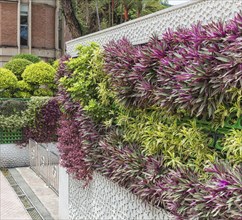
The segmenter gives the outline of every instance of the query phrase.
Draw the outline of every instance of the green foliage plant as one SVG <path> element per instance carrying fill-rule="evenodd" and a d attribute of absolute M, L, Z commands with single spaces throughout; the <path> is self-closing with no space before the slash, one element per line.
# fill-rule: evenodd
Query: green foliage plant
<path fill-rule="evenodd" d="M 0 99 L 0 115 L 9 116 L 15 114 L 20 115 L 20 112 L 26 110 L 27 108 L 27 104 L 26 100 L 22 99 L 23 100 L 13 99 Z"/>
<path fill-rule="evenodd" d="M 52 66 L 44 62 L 39 62 L 30 65 L 26 68 L 22 75 L 23 80 L 35 89 L 34 95 L 43 96 L 49 95 L 53 95 L 53 92 L 55 89 L 54 79 L 56 71 L 55 70 Z"/>
<path fill-rule="evenodd" d="M 60 61 L 58 59 L 54 61 L 52 65 L 52 66 L 57 72 L 59 65 Z"/>
<path fill-rule="evenodd" d="M 17 82 L 17 77 L 9 70 L 4 68 L 0 68 L 0 97 L 4 98 L 5 97 L 11 97 L 13 91 L 16 86 Z"/>
<path fill-rule="evenodd" d="M 41 107 L 42 106 L 47 103 L 50 98 L 48 97 L 33 97 L 28 101 L 27 108 L 18 112 L 14 111 L 13 114 L 9 115 L 4 114 L 0 114 L 0 129 L 7 130 L 14 130 L 21 129 L 27 126 L 34 126 L 35 119 L 36 115 Z"/>
<path fill-rule="evenodd" d="M 174 116 L 164 111 L 158 109 L 140 110 L 127 110 L 120 111 L 117 119 L 118 125 L 122 127 L 124 132 L 124 138 L 127 142 L 136 143 L 142 146 L 147 155 L 158 155 L 163 156 L 166 166 L 174 168 L 177 167 L 190 167 L 197 171 L 202 172 L 204 166 L 210 162 L 214 162 L 217 157 L 219 156 L 216 151 L 210 149 L 211 141 L 207 134 L 203 132 L 197 125 L 195 120 L 185 123 L 181 123 L 179 116 Z"/>
<path fill-rule="evenodd" d="M 237 164 L 237 165 L 242 163 L 242 130 L 237 129 L 233 129 L 228 133 L 226 134 L 224 139 L 222 152 L 226 153 L 226 158 L 233 164 Z"/>
<path fill-rule="evenodd" d="M 41 60 L 38 56 L 31 54 L 19 54 L 14 56 L 13 55 L 12 59 L 24 59 L 28 60 L 33 63 L 37 63 L 41 61 Z"/>
<path fill-rule="evenodd" d="M 113 117 L 115 113 L 115 109 L 114 94 L 110 88 L 109 78 L 107 74 L 103 71 L 103 58 L 101 50 L 99 46 L 92 42 L 89 46 L 82 46 L 82 45 L 78 47 L 78 57 L 71 59 L 67 65 L 69 69 L 72 73 L 71 76 L 65 76 L 60 79 L 60 83 L 66 90 L 71 96 L 74 101 L 78 101 L 90 117 L 97 123 L 102 122 L 107 125 L 112 124 Z"/>
<path fill-rule="evenodd" d="M 28 83 L 23 80 L 21 80 L 17 82 L 16 88 L 16 92 L 14 93 L 14 97 L 19 98 L 29 98 L 33 95 L 31 95 L 33 88 L 31 87 L 29 83 Z"/>
<path fill-rule="evenodd" d="M 13 59 L 8 62 L 4 65 L 4 68 L 11 70 L 20 81 L 22 78 L 21 76 L 24 71 L 25 70 L 27 66 L 31 65 L 32 63 L 31 61 L 24 59 L 20 59 L 21 58 L 17 59 Z"/>
<path fill-rule="evenodd" d="M 233 98 L 228 102 L 225 104 L 227 105 L 223 104 L 218 105 L 217 109 L 215 112 L 215 116 L 212 122 L 214 128 L 217 129 L 220 127 L 229 127 L 233 128 L 233 127 L 241 117 L 242 115 L 242 91 L 241 89 L 233 88 L 226 92 L 226 94 L 227 94 Z"/>

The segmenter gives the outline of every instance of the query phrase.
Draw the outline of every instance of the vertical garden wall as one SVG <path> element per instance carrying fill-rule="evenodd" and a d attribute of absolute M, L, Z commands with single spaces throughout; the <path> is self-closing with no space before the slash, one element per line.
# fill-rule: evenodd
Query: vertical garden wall
<path fill-rule="evenodd" d="M 69 174 L 68 200 L 69 204 L 69 218 L 74 219 L 78 216 L 97 219 L 101 217 L 114 218 L 113 212 L 122 219 L 132 218 L 132 214 L 126 217 L 127 207 L 131 207 L 134 218 L 167 219 L 174 218 L 187 219 L 239 219 L 242 214 L 242 172 L 241 168 L 242 158 L 242 127 L 241 123 L 242 75 L 241 49 L 242 19 L 241 13 L 242 5 L 239 1 L 208 1 L 197 0 L 179 7 L 173 8 L 97 33 L 67 43 L 69 53 L 76 58 L 64 57 L 60 60 L 57 76 L 58 88 L 58 99 L 61 106 L 62 114 L 58 131 L 58 143 L 63 165 Z M 142 212 L 145 216 L 139 215 L 140 207 L 144 209 L 151 206 L 156 207 Z M 120 198 L 119 187 L 125 188 L 125 196 Z M 95 202 L 103 192 L 107 192 L 105 199 Z M 128 198 L 137 205 L 129 205 L 124 197 Z M 140 198 L 146 205 L 139 205 Z M 86 207 L 93 207 L 86 213 Z M 150 38 L 151 32 L 157 35 Z M 102 185 L 99 193 L 98 184 Z M 112 207 L 119 203 L 124 205 Z M 72 49 L 78 45 L 77 51 Z M 85 45 L 91 41 L 97 42 Z"/>

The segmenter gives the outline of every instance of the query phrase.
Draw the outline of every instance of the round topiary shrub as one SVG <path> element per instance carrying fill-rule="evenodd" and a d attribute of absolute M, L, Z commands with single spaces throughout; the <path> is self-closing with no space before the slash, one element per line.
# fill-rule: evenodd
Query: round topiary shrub
<path fill-rule="evenodd" d="M 4 68 L 11 70 L 17 77 L 19 79 L 21 79 L 21 76 L 24 71 L 28 65 L 31 65 L 32 63 L 31 61 L 24 59 L 15 59 L 11 60 L 7 63 L 4 66 Z"/>
<path fill-rule="evenodd" d="M 0 68 L 0 97 L 11 97 L 11 94 L 13 90 L 16 86 L 17 82 L 17 77 L 9 70 L 4 68 Z"/>
<path fill-rule="evenodd" d="M 55 69 L 50 65 L 44 62 L 40 62 L 38 63 L 29 65 L 25 70 L 22 75 L 23 80 L 28 83 L 36 85 L 54 84 Z"/>
<path fill-rule="evenodd" d="M 27 67 L 22 75 L 23 80 L 33 88 L 32 93 L 33 91 L 33 95 L 37 96 L 48 96 L 52 95 L 55 90 L 56 85 L 55 87 L 54 81 L 56 70 L 50 65 L 49 64 L 42 61 L 38 63 L 29 65 Z"/>
<path fill-rule="evenodd" d="M 15 56 L 11 58 L 14 59 L 24 59 L 28 60 L 33 63 L 37 63 L 41 61 L 41 59 L 37 56 L 30 54 L 17 54 L 19 55 L 15 55 Z"/>

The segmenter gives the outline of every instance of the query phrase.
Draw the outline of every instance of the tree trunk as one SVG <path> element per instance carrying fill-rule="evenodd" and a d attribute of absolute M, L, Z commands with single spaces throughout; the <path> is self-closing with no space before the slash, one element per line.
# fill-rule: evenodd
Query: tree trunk
<path fill-rule="evenodd" d="M 111 9 L 112 15 L 112 20 L 111 24 L 113 27 L 114 21 L 114 9 L 115 7 L 114 0 L 112 0 L 112 11 Z"/>
<path fill-rule="evenodd" d="M 61 0 L 60 3 L 61 1 L 62 8 L 66 23 L 71 33 L 73 38 L 77 38 L 81 36 L 82 34 L 82 30 L 81 26 L 78 21 L 74 13 L 75 10 L 71 1 L 72 0 Z"/>
<path fill-rule="evenodd" d="M 85 0 L 86 14 L 86 26 L 90 25 L 89 24 L 89 4 L 88 0 Z"/>
<path fill-rule="evenodd" d="M 129 11 L 129 10 L 127 6 L 125 4 L 124 6 L 124 20 L 127 21 L 129 20 L 129 13 L 128 15 Z"/>
<path fill-rule="evenodd" d="M 96 13 L 98 26 L 99 32 L 101 30 L 101 26 L 99 14 L 98 1 L 99 0 L 96 0 L 96 5 L 95 3 L 96 9 Z"/>

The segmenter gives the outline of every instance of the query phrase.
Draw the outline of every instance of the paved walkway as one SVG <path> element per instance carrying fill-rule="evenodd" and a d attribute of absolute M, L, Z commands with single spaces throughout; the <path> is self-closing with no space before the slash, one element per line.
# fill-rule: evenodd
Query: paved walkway
<path fill-rule="evenodd" d="M 0 220 L 31 220 L 31 218 L 25 209 L 22 203 L 17 196 L 15 192 L 7 180 L 3 175 L 1 171 L 0 172 Z"/>
<path fill-rule="evenodd" d="M 49 212 L 53 218 L 53 219 L 57 220 L 59 219 L 58 212 L 58 196 L 48 187 L 47 186 L 45 182 L 41 179 L 28 167 L 24 167 L 20 168 L 17 168 L 18 171 L 29 186 L 34 193 L 45 207 Z"/>

